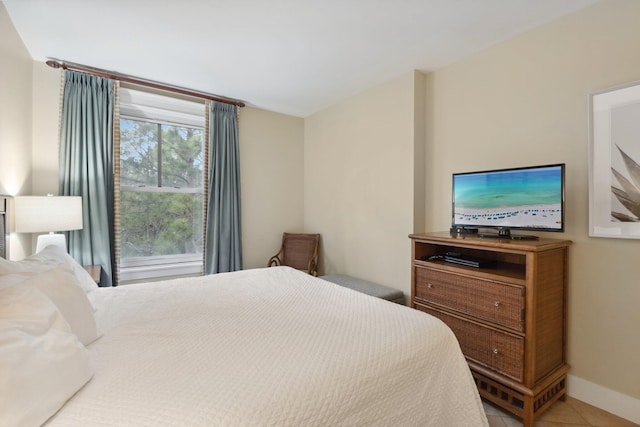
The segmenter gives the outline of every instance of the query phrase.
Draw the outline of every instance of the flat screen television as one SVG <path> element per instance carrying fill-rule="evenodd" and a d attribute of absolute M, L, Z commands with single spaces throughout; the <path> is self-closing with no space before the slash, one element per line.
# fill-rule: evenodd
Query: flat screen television
<path fill-rule="evenodd" d="M 496 229 L 498 232 L 478 233 L 483 237 L 494 237 L 519 239 L 536 238 L 536 236 L 516 234 L 512 235 L 511 230 L 553 231 L 558 232 L 564 231 L 564 186 L 565 164 L 546 165 L 453 174 L 452 207 L 452 230 L 467 230 Z"/>

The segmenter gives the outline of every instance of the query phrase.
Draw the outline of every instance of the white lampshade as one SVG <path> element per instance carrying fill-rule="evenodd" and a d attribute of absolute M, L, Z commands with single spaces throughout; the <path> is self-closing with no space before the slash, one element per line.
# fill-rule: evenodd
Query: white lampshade
<path fill-rule="evenodd" d="M 78 230 L 83 228 L 82 207 L 82 198 L 78 196 L 16 196 L 14 200 L 14 217 L 15 231 L 19 233 L 33 233 Z M 38 237 L 36 253 L 49 244 L 54 244 L 66 248 L 66 242 L 63 235 L 55 234 Z"/>

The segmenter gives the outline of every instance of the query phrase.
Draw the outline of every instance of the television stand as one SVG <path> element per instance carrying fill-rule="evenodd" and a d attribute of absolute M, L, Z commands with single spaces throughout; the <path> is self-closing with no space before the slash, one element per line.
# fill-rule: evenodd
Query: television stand
<path fill-rule="evenodd" d="M 445 233 L 411 234 L 411 307 L 437 317 L 449 326 L 456 336 L 467 361 L 479 392 L 483 399 L 522 419 L 524 427 L 533 427 L 535 419 L 555 402 L 566 398 L 568 365 L 566 361 L 567 337 L 567 295 L 570 241 L 542 237 L 536 241 L 482 239 L 474 236 Z M 474 266 L 449 262 L 446 257 L 484 260 L 487 264 Z"/>

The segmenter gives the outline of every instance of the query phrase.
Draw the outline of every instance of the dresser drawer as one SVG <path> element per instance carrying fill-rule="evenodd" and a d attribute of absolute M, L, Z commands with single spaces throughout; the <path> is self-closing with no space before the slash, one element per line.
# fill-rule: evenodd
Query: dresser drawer
<path fill-rule="evenodd" d="M 469 315 L 508 327 L 520 332 L 524 332 L 524 308 L 525 294 L 524 287 L 493 282 L 428 268 L 415 267 L 415 298 L 443 306 Z"/>
<path fill-rule="evenodd" d="M 417 309 L 437 317 L 449 326 L 456 336 L 463 352 L 467 359 L 475 362 L 519 382 L 523 382 L 523 370 L 524 338 L 501 331 L 482 326 L 448 314 L 417 304 Z"/>

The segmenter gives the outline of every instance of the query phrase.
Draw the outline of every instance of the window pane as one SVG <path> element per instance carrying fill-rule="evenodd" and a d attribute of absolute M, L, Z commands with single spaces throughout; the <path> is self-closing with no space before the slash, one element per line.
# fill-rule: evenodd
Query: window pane
<path fill-rule="evenodd" d="M 180 188 L 201 188 L 203 184 L 203 133 L 202 129 L 163 124 L 159 124 L 127 119 L 121 119 L 121 186 L 158 186 Z M 161 158 L 157 155 L 160 146 Z M 161 179 L 158 181 L 158 173 Z"/>
<path fill-rule="evenodd" d="M 144 122 L 125 119 L 121 119 L 120 124 L 121 180 L 121 185 L 132 186 L 158 186 L 158 125 L 154 123 Z"/>
<path fill-rule="evenodd" d="M 202 188 L 203 184 L 202 178 L 203 174 L 203 157 L 202 130 L 193 128 L 164 125 L 162 127 L 162 186 L 181 188 L 189 187 L 192 188 Z"/>
<path fill-rule="evenodd" d="M 121 242 L 120 255 L 123 265 L 149 266 L 166 257 L 163 267 L 177 263 L 182 270 L 190 256 L 201 259 L 203 240 L 203 175 L 204 165 L 203 132 L 201 128 L 167 124 L 154 123 L 140 119 L 121 118 L 120 123 L 121 176 L 120 181 L 121 189 L 120 218 Z"/>
<path fill-rule="evenodd" d="M 203 237 L 202 228 L 202 214 L 203 198 L 202 194 L 195 194 L 132 192 L 121 192 L 121 258 L 178 254 L 198 254 L 202 252 Z"/>

